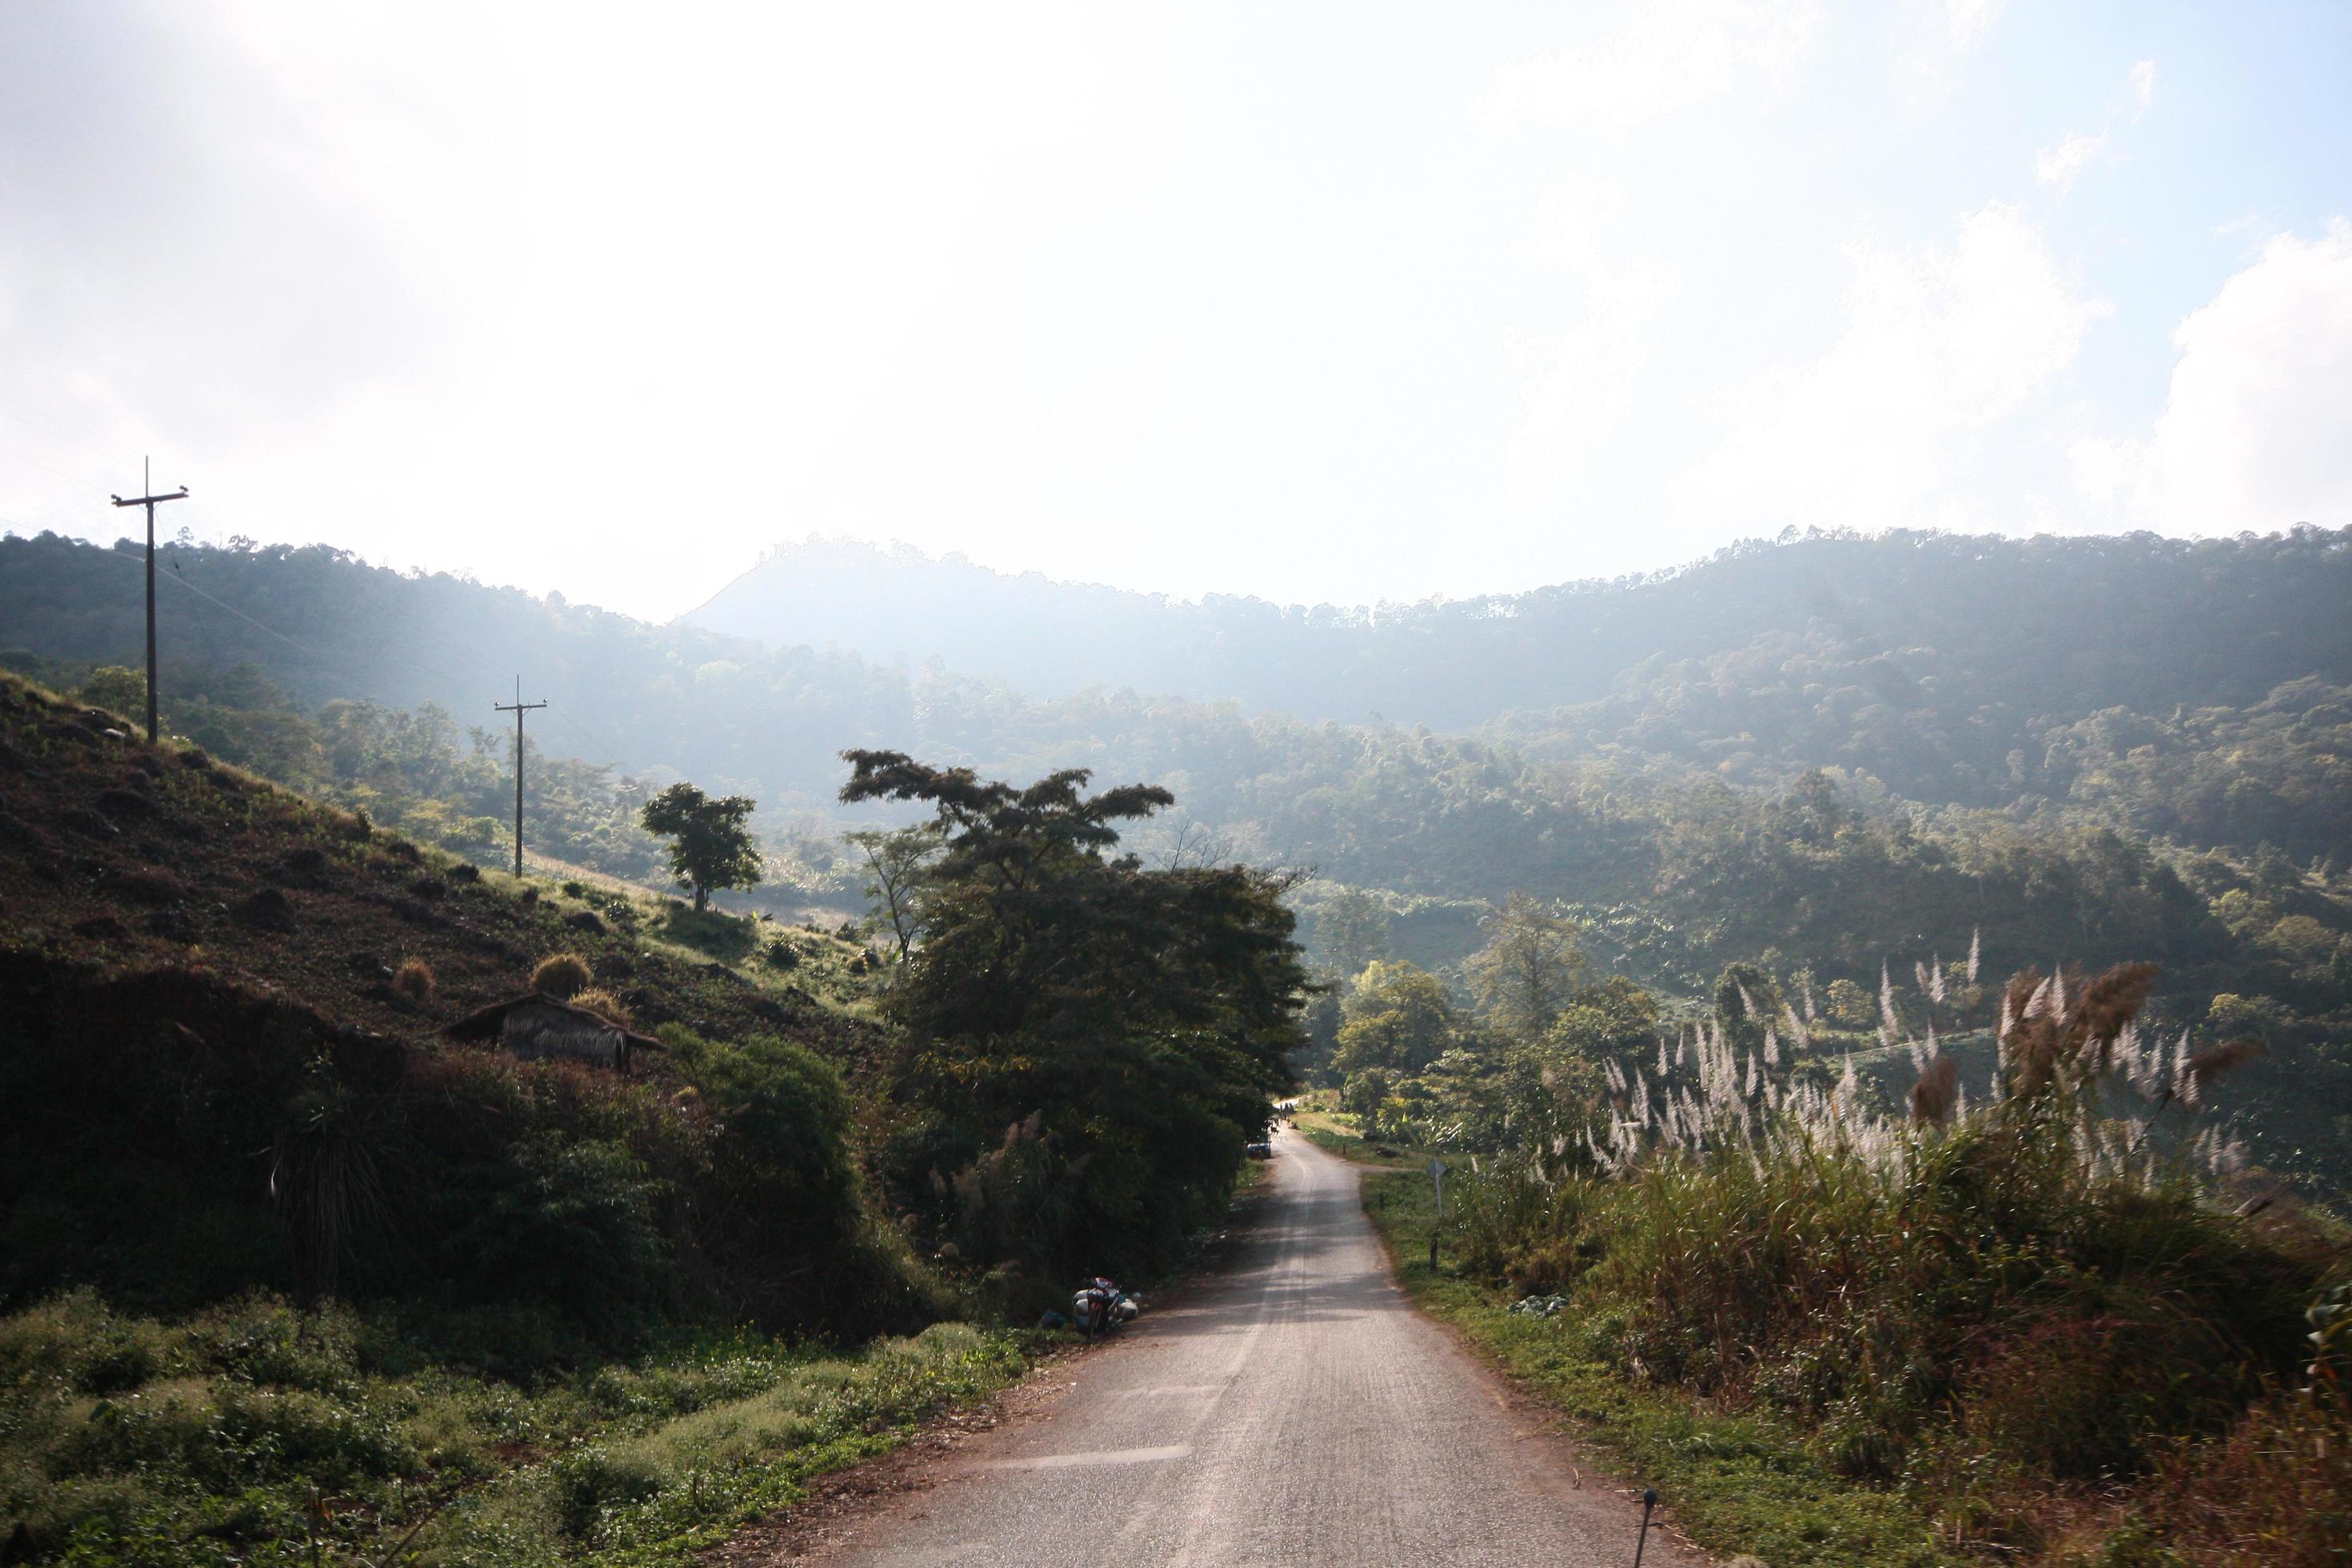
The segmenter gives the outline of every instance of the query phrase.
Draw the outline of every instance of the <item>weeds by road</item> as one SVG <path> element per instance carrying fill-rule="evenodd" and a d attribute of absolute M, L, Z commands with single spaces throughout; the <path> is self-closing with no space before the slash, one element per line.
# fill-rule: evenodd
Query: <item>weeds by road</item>
<path fill-rule="evenodd" d="M 1598 1343 L 1609 1326 L 1566 1316 L 1549 1318 L 1511 1312 L 1504 1295 L 1455 1273 L 1442 1253 L 1437 1271 L 1429 1268 L 1429 1240 L 1437 1225 L 1432 1182 L 1421 1172 L 1371 1171 L 1364 1178 L 1365 1208 L 1387 1246 L 1400 1280 L 1418 1307 L 1450 1326 L 1524 1388 L 1563 1412 L 1581 1436 L 1628 1478 L 1657 1488 L 1677 1527 L 1710 1551 L 1754 1552 L 1775 1568 L 1954 1568 L 1963 1561 L 1937 1546 L 1930 1521 L 1900 1495 L 1841 1478 L 1810 1456 L 1798 1436 L 1760 1416 L 1717 1415 L 1683 1395 L 1635 1387 L 1609 1362 Z"/>

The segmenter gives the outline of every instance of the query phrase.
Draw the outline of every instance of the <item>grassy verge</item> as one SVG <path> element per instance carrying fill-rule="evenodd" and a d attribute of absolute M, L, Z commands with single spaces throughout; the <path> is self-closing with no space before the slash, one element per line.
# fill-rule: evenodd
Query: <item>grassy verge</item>
<path fill-rule="evenodd" d="M 1931 1521 L 1897 1492 L 1876 1489 L 1839 1476 L 1812 1458 L 1797 1434 L 1765 1416 L 1713 1413 L 1687 1397 L 1629 1383 L 1602 1348 L 1606 1326 L 1567 1316 L 1550 1319 L 1511 1313 L 1502 1295 L 1453 1272 L 1442 1255 L 1437 1272 L 1428 1267 L 1429 1240 L 1437 1225 L 1430 1180 L 1417 1172 L 1375 1172 L 1365 1175 L 1365 1205 L 1416 1306 L 1459 1331 L 1516 1382 L 1572 1418 L 1580 1436 L 1610 1458 L 1626 1478 L 1657 1487 L 1677 1526 L 1711 1551 L 1755 1552 L 1774 1568 L 1939 1568 L 1966 1562 L 1938 1545 Z"/>
<path fill-rule="evenodd" d="M 113 1314 L 84 1292 L 0 1319 L 0 1536 L 24 1529 L 9 1559 L 118 1568 L 190 1564 L 406 1563 L 494 1568 L 559 1563 L 681 1564 L 746 1521 L 798 1501 L 807 1479 L 900 1444 L 925 1416 L 1001 1388 L 1024 1372 L 1040 1337 L 946 1324 L 846 1354 L 788 1346 L 747 1332 L 696 1335 L 637 1360 L 587 1366 L 530 1386 L 482 1378 L 459 1366 L 430 1361 L 385 1328 L 342 1312 L 310 1313 L 260 1297 L 176 1324 Z"/>

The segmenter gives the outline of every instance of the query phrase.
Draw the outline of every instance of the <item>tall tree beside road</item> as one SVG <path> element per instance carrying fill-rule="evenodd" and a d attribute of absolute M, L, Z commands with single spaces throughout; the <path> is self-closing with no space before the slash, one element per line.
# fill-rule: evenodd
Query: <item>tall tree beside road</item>
<path fill-rule="evenodd" d="M 1169 791 L 1138 784 L 1085 795 L 1086 770 L 1057 772 L 1024 788 L 920 763 L 899 752 L 853 751 L 843 801 L 898 800 L 930 805 L 940 851 L 913 887 L 908 915 L 923 933 L 888 1001 L 908 1037 L 892 1075 L 893 1122 L 879 1161 L 898 1198 L 971 1255 L 1044 1268 L 1149 1268 L 1167 1259 L 1190 1227 L 1221 1211 L 1247 1141 L 1260 1134 L 1269 1097 L 1288 1083 L 1283 1058 L 1304 1043 L 1298 1021 L 1307 982 L 1283 898 L 1289 879 L 1242 867 L 1149 869 L 1117 850 L 1118 826 L 1172 805 Z"/>

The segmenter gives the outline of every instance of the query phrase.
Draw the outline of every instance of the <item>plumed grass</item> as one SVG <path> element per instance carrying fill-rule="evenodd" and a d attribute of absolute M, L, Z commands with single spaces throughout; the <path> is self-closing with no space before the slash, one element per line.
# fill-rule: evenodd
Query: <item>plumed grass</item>
<path fill-rule="evenodd" d="M 2153 972 L 2129 964 L 2096 976 L 2022 974 L 2000 1001 L 1999 1070 L 1971 1110 L 1951 1057 L 1915 1042 L 1918 1079 L 1899 1118 L 1861 1104 L 1851 1071 L 1834 1089 L 1782 1081 L 1770 1067 L 1704 1028 L 1672 1075 L 1622 1074 L 1604 1121 L 1588 1136 L 1493 1159 L 1459 1187 L 1449 1236 L 1465 1266 L 1521 1293 L 1569 1291 L 1623 1374 L 1792 1423 L 1832 1469 L 1937 1500 L 1951 1544 L 2024 1561 L 2057 1561 L 2079 1532 L 2062 1522 L 2084 1510 L 2113 1524 L 2116 1497 L 2141 1499 L 2149 1542 L 2229 1540 L 2231 1504 L 2208 1471 L 2252 1485 L 2266 1464 L 2281 1496 L 2326 1490 L 2352 1436 L 2352 1410 L 2290 1392 L 2313 1380 L 2305 1311 L 2347 1270 L 2342 1242 L 2288 1202 L 2244 1202 L 2226 1131 L 2193 1121 L 2207 1081 L 2251 1054 L 2244 1046 L 2142 1041 L 2135 1022 Z M 2213 1561 L 2303 1562 L 2284 1538 L 2246 1533 L 2273 1553 Z"/>

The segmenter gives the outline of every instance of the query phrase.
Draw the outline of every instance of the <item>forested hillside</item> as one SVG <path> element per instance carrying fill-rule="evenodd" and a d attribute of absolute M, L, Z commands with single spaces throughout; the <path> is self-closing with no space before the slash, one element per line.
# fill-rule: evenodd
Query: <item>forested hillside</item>
<path fill-rule="evenodd" d="M 1374 711 L 1396 722 L 1452 730 L 1625 694 L 1643 703 L 1663 679 L 1682 684 L 1727 658 L 1722 676 L 1760 694 L 1786 684 L 1859 689 L 1834 725 L 1865 704 L 1933 711 L 1942 726 L 1980 728 L 2052 712 L 2252 703 L 2277 683 L 2308 674 L 2352 680 L 2352 630 L 2338 609 L 2352 581 L 2345 531 L 2302 528 L 2289 534 L 2189 542 L 2152 536 L 2019 539 L 1897 531 L 1875 537 L 1822 534 L 1737 546 L 1675 571 L 1472 599 L 1357 608 L 1286 606 L 1215 595 L 1198 605 L 824 540 L 783 548 L 686 617 L 686 624 L 781 645 L 836 646 L 877 662 L 940 660 L 951 670 L 1048 698 L 1095 686 L 1238 702 L 1308 720 L 1361 721 Z"/>
<path fill-rule="evenodd" d="M 1170 787 L 1176 809 L 1130 837 L 1148 858 L 1299 867 L 1318 876 L 1293 896 L 1309 935 L 1335 886 L 1374 890 L 1399 952 L 1460 984 L 1488 912 L 1515 889 L 1575 913 L 1600 960 L 1674 994 L 1704 996 L 1727 963 L 1864 987 L 1981 940 L 1988 964 L 2153 959 L 2168 971 L 2155 1008 L 2186 1022 L 2220 1012 L 2261 1030 L 2282 1054 L 2241 1082 L 2273 1111 L 2256 1135 L 2283 1167 L 2332 1164 L 2352 1133 L 2352 534 L 2304 530 L 2221 541 L 1820 537 L 1741 549 L 1660 578 L 1359 616 L 1139 602 L 1026 581 L 1016 606 L 1033 640 L 1063 604 L 1085 606 L 1054 638 L 1057 668 L 1118 676 L 1128 626 L 1171 686 L 1230 679 L 1217 702 L 1109 687 L 1043 699 L 950 669 L 890 668 L 850 653 L 663 626 L 442 576 L 406 577 L 327 550 L 170 549 L 163 596 L 166 716 L 221 754 L 383 816 L 487 862 L 505 853 L 506 732 L 466 731 L 521 670 L 529 696 L 548 695 L 530 775 L 541 847 L 635 878 L 653 863 L 629 812 L 648 788 L 677 775 L 759 798 L 775 895 L 856 910 L 866 874 L 837 833 L 873 810 L 834 805 L 844 747 L 894 748 L 993 776 L 1034 777 L 1068 765 Z M 47 537 L 0 541 L 0 648 L 59 687 L 137 658 L 140 605 L 134 556 Z M 922 595 L 892 611 L 894 570 L 970 603 L 972 569 L 871 558 L 861 625 L 952 627 Z M 1373 692 L 1389 721 L 1339 723 L 1337 691 Z M 1417 709 L 1460 728 L 1445 733 L 1401 721 Z M 753 581 L 785 582 L 786 555 Z"/>

